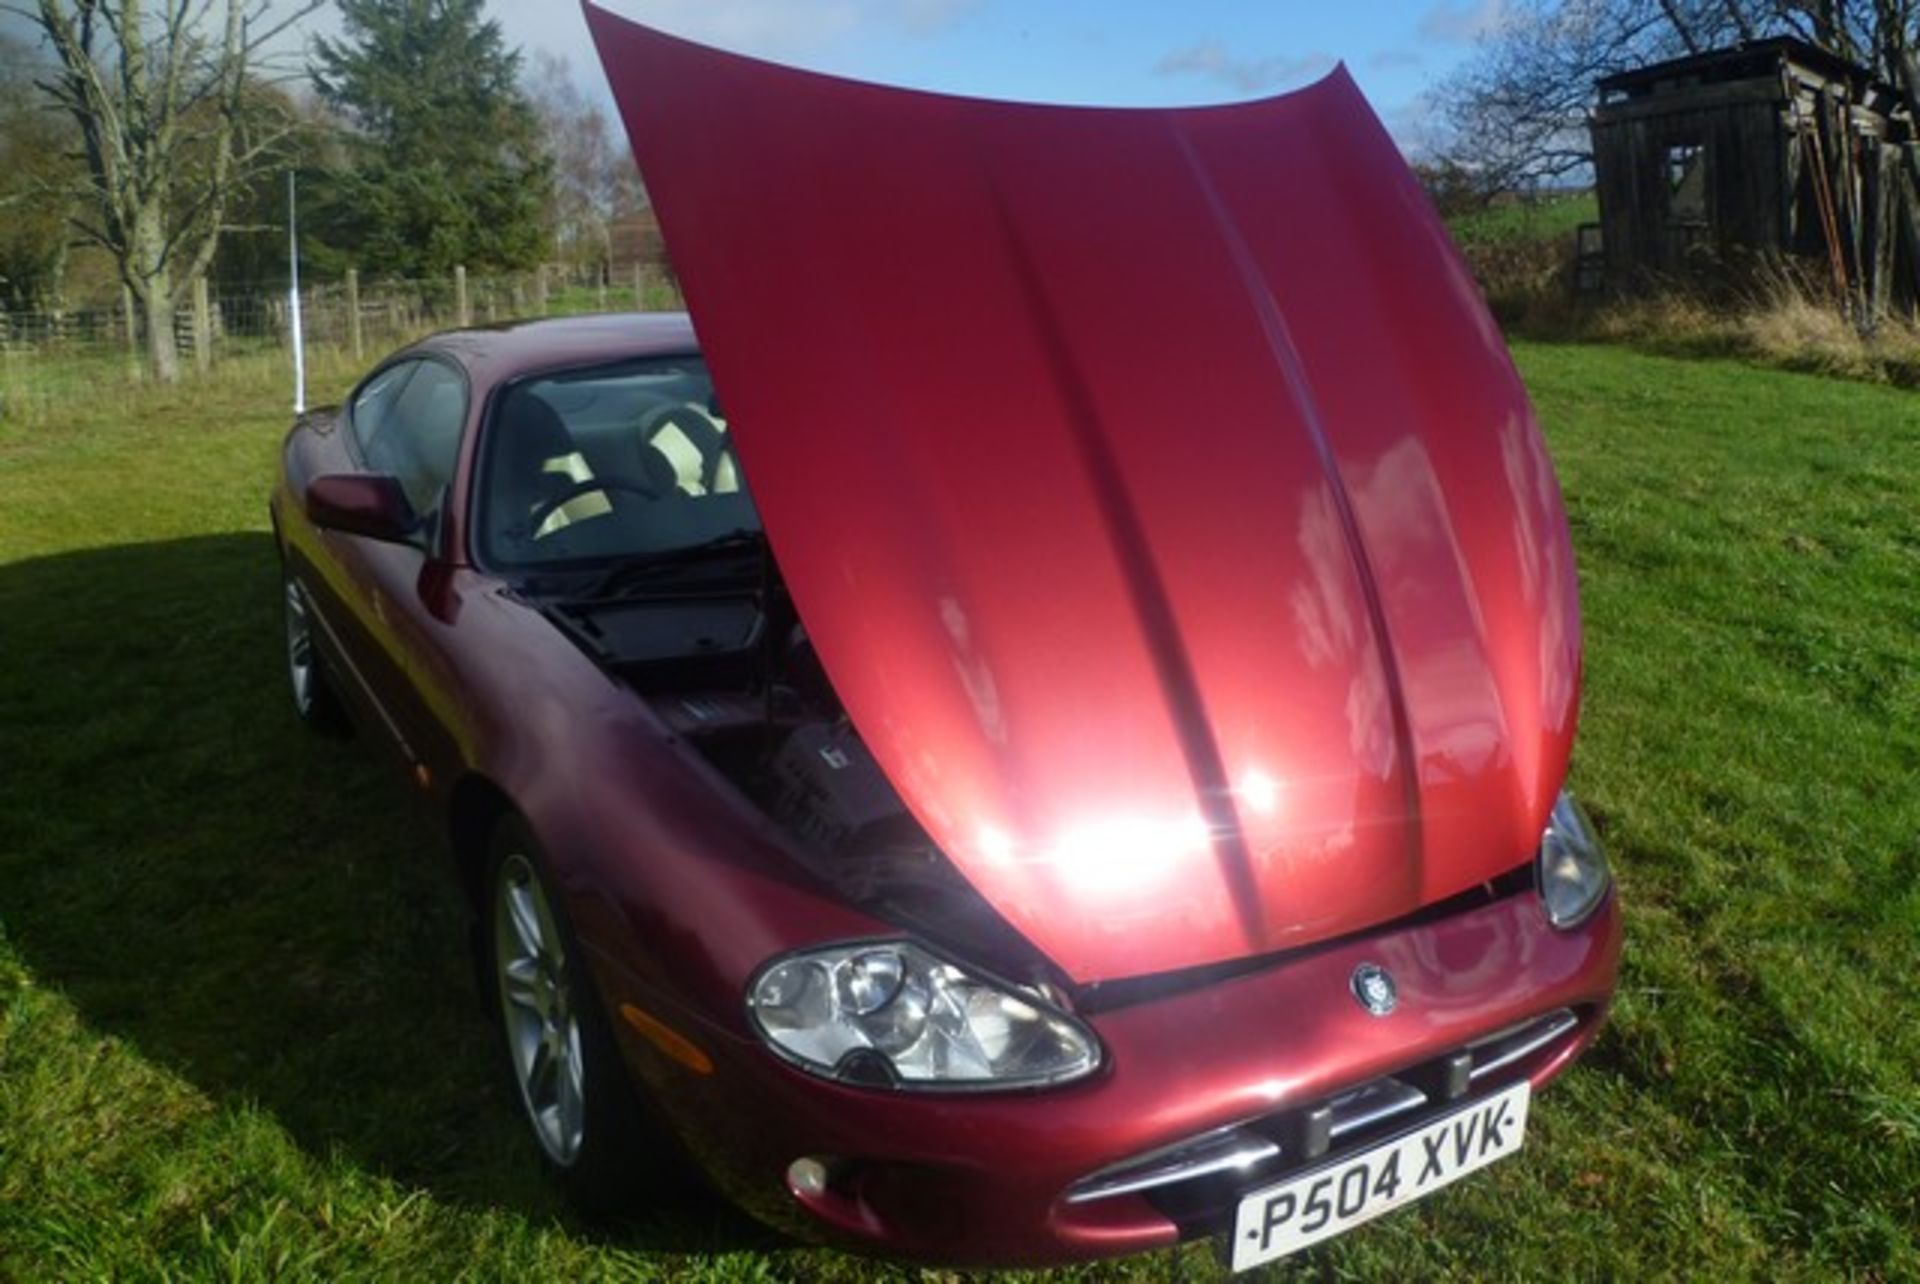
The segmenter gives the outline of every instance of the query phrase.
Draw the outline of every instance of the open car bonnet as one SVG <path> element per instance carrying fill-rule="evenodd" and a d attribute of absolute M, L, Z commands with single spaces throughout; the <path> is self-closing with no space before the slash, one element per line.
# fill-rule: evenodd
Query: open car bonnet
<path fill-rule="evenodd" d="M 679 41 L 588 6 L 588 15 L 789 589 L 849 716 L 912 811 L 979 893 L 1079 982 L 1143 975 L 1298 947 L 1390 920 L 1489 880 L 1529 860 L 1564 774 L 1576 719 L 1580 651 L 1576 581 L 1561 499 L 1534 416 L 1475 284 L 1388 136 L 1344 71 L 1286 97 L 1218 108 L 1123 110 L 1016 105 L 891 89 L 777 67 Z"/>

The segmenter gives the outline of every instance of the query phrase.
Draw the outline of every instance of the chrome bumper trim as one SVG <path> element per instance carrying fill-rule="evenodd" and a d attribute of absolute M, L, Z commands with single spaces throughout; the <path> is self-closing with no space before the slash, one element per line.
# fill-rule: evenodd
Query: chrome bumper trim
<path fill-rule="evenodd" d="M 1076 1184 L 1068 1193 L 1066 1202 L 1078 1204 L 1156 1188 L 1236 1169 L 1244 1169 L 1278 1156 L 1281 1148 L 1274 1141 L 1243 1129 L 1230 1127 L 1216 1130 L 1096 1173 Z"/>

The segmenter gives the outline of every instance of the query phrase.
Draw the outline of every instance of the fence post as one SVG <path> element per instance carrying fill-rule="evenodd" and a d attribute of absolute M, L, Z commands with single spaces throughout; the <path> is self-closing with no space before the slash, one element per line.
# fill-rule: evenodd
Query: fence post
<path fill-rule="evenodd" d="M 210 318 L 209 287 L 205 275 L 194 278 L 192 295 L 192 335 L 196 368 L 203 375 L 210 372 L 212 361 L 212 332 Z"/>
<path fill-rule="evenodd" d="M 597 311 L 604 313 L 608 310 L 608 275 L 611 269 L 607 269 L 596 274 Z"/>
<path fill-rule="evenodd" d="M 642 312 L 647 311 L 646 279 L 645 263 L 636 261 L 633 267 L 633 285 L 635 300 L 635 311 Z"/>
<path fill-rule="evenodd" d="M 350 268 L 346 273 L 345 281 L 349 339 L 351 350 L 356 363 L 363 358 L 363 339 L 358 271 Z"/>
<path fill-rule="evenodd" d="M 549 303 L 548 274 L 547 265 L 543 263 L 537 267 L 535 279 L 535 309 L 539 316 L 547 316 Z"/>
<path fill-rule="evenodd" d="M 460 327 L 471 326 L 467 280 L 467 273 L 463 264 L 454 268 L 456 320 Z"/>
<path fill-rule="evenodd" d="M 138 327 L 134 296 L 130 286 L 123 283 L 121 292 L 123 315 L 126 328 L 130 378 L 136 382 L 140 376 L 140 357 Z"/>

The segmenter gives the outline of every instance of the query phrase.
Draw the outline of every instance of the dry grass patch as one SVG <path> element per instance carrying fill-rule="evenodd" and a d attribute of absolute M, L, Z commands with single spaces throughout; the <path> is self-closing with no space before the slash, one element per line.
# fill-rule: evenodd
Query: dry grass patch
<path fill-rule="evenodd" d="M 1654 353 L 1692 357 L 1726 357 L 1768 367 L 1902 387 L 1920 387 L 1920 322 L 1910 316 L 1892 315 L 1863 330 L 1828 289 L 1785 271 L 1769 272 L 1739 289 L 1679 283 L 1639 296 L 1598 301 L 1574 296 L 1563 271 L 1547 266 L 1538 252 L 1516 272 L 1481 277 L 1493 309 L 1510 336 L 1543 341 L 1624 344 Z"/>

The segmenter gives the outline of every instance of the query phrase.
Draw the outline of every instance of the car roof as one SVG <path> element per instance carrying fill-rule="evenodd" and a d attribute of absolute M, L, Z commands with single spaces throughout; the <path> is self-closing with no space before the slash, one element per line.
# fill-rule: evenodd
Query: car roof
<path fill-rule="evenodd" d="M 599 314 L 516 322 L 444 332 L 430 336 L 407 349 L 407 355 L 435 353 L 448 357 L 464 366 L 477 384 L 490 385 L 525 374 L 561 367 L 591 365 L 638 357 L 698 352 L 698 343 L 687 313 Z"/>

